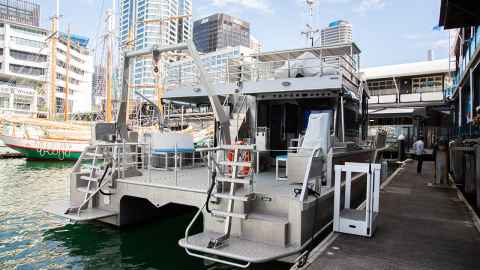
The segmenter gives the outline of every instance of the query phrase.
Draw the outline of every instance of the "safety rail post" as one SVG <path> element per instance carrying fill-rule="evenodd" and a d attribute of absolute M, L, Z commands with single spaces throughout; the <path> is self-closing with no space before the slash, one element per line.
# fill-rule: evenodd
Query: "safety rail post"
<path fill-rule="evenodd" d="M 151 162 L 152 152 L 152 136 L 150 135 L 149 143 L 148 156 L 148 162 L 147 166 L 148 174 L 148 182 L 151 183 L 151 170 L 152 166 Z"/>
<path fill-rule="evenodd" d="M 122 179 L 126 178 L 125 177 L 126 163 L 126 145 L 125 140 L 123 140 L 122 145 L 122 169 L 121 167 L 122 175 Z"/>
<path fill-rule="evenodd" d="M 302 186 L 302 188 L 300 196 L 300 200 L 302 203 L 305 199 L 305 196 L 307 192 L 308 184 L 310 177 L 310 172 L 312 165 L 314 157 L 316 156 L 318 151 L 321 151 L 321 147 L 317 146 L 316 147 L 312 149 L 312 153 L 309 160 L 308 160 L 304 178 Z"/>

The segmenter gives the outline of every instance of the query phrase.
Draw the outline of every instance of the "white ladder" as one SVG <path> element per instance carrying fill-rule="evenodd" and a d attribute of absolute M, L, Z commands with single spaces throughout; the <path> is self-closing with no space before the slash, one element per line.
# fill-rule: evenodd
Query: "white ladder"
<path fill-rule="evenodd" d="M 111 168 L 107 168 L 106 159 L 103 153 L 103 148 L 99 146 L 93 147 L 88 147 L 82 155 L 82 159 L 86 160 L 90 159 L 92 163 L 87 166 L 89 170 L 89 176 L 80 176 L 80 180 L 86 181 L 87 185 L 84 187 L 79 187 L 76 189 L 84 194 L 84 198 L 82 202 L 76 210 L 76 213 L 79 217 L 83 209 L 86 205 L 86 209 L 93 208 L 93 204 L 92 199 L 104 186 L 108 184 L 111 179 Z M 105 179 L 101 179 L 103 175 L 99 175 L 100 170 L 101 172 L 102 166 L 105 170 L 109 170 L 105 174 Z M 97 164 L 100 159 L 102 161 L 102 165 Z M 94 151 L 92 152 L 92 148 Z"/>
<path fill-rule="evenodd" d="M 235 193 L 237 185 L 243 184 L 252 186 L 252 161 L 254 145 L 225 145 L 220 147 L 220 150 L 226 152 L 233 151 L 233 160 L 223 160 L 219 161 L 217 156 L 217 163 L 231 169 L 231 172 L 218 175 L 215 180 L 217 184 L 222 183 L 229 183 L 229 193 L 214 193 L 213 197 L 227 200 L 227 206 L 226 211 L 212 210 L 212 214 L 216 216 L 220 216 L 225 218 L 224 231 L 224 235 L 216 239 L 210 241 L 208 245 L 209 248 L 219 248 L 227 244 L 227 241 L 230 236 L 232 222 L 232 218 L 247 219 L 247 213 L 238 213 L 234 212 L 234 201 L 243 202 L 250 200 L 250 194 L 237 195 Z M 240 167 L 247 167 L 249 172 L 247 175 L 241 175 L 239 172 Z M 249 154 L 251 159 L 247 161 L 240 160 L 241 154 Z"/>

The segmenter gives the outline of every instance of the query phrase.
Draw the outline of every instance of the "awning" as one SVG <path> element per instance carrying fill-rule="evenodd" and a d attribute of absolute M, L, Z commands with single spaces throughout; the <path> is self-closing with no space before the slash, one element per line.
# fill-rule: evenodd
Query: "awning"
<path fill-rule="evenodd" d="M 403 108 L 392 108 L 376 109 L 372 109 L 368 112 L 370 117 L 378 118 L 383 117 L 407 117 L 422 116 L 426 116 L 425 108 L 407 107 Z"/>
<path fill-rule="evenodd" d="M 477 0 L 442 0 L 441 5 L 439 21 L 439 26 L 443 26 L 445 29 L 460 28 L 468 26 L 473 26 L 480 25 L 480 6 Z"/>

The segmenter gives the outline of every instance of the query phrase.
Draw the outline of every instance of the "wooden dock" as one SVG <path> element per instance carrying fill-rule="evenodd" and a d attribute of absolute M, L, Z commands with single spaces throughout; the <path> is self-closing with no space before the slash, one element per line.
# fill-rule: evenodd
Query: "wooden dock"
<path fill-rule="evenodd" d="M 392 181 L 381 193 L 380 200 L 380 214 L 378 226 L 374 236 L 370 238 L 341 234 L 333 234 L 311 253 L 311 263 L 304 268 L 310 270 L 333 270 L 410 269 L 449 269 L 480 269 L 480 234 L 472 219 L 472 215 L 463 200 L 459 197 L 455 188 L 451 187 L 433 187 L 429 184 L 433 179 L 433 162 L 424 162 L 423 176 L 416 175 L 416 161 L 409 163 L 394 177 Z"/>

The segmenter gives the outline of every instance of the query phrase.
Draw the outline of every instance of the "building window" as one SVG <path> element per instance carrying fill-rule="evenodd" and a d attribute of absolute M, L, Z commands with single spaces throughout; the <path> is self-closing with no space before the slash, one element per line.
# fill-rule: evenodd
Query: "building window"
<path fill-rule="evenodd" d="M 36 41 L 12 36 L 11 39 L 15 44 L 25 46 L 31 47 L 40 48 L 46 47 L 46 44 L 43 42 Z"/>
<path fill-rule="evenodd" d="M 443 80 L 442 76 L 430 76 L 426 77 L 412 78 L 412 92 L 414 93 L 431 92 L 435 92 L 442 91 Z"/>
<path fill-rule="evenodd" d="M 38 54 L 20 51 L 14 50 L 10 50 L 10 54 L 14 59 L 27 61 L 36 62 L 46 62 L 47 60 L 47 56 L 45 55 Z M 3 55 L 3 50 L 2 53 Z"/>
<path fill-rule="evenodd" d="M 14 98 L 14 106 L 15 110 L 19 110 L 28 111 L 30 110 L 31 102 L 32 104 L 32 99 L 30 98 L 22 97 L 18 97 L 18 96 Z"/>
<path fill-rule="evenodd" d="M 380 80 L 370 81 L 368 82 L 368 86 L 372 96 L 387 95 L 395 94 L 396 92 L 396 88 L 395 83 L 392 78 L 387 80 Z"/>
<path fill-rule="evenodd" d="M 7 96 L 8 97 L 4 96 L 0 96 L 0 108 L 9 108 L 9 97 Z"/>
<path fill-rule="evenodd" d="M 28 75 L 39 76 L 44 75 L 45 73 L 44 69 L 40 68 L 26 66 L 13 64 L 10 64 L 9 67 L 10 71 L 15 73 Z"/>

